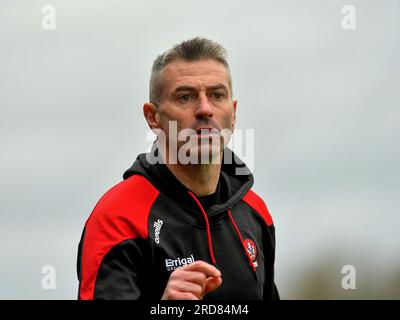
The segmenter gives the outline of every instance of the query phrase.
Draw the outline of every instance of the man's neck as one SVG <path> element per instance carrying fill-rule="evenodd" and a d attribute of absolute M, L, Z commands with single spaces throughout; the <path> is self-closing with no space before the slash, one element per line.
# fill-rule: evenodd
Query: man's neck
<path fill-rule="evenodd" d="M 163 159 L 167 159 L 165 163 L 168 168 L 177 179 L 187 188 L 192 191 L 195 195 L 200 197 L 213 194 L 216 190 L 218 183 L 220 175 L 221 167 L 221 161 L 216 161 L 219 163 L 199 164 L 182 164 L 178 163 L 170 164 L 168 158 L 168 152 L 164 152 L 158 148 L 161 153 Z M 222 159 L 222 150 L 219 159 Z"/>
<path fill-rule="evenodd" d="M 221 164 L 189 164 L 185 165 L 179 164 L 170 164 L 166 163 L 167 167 L 182 184 L 189 189 L 196 195 L 200 197 L 212 194 L 215 192 L 218 184 L 220 173 L 221 168 Z"/>

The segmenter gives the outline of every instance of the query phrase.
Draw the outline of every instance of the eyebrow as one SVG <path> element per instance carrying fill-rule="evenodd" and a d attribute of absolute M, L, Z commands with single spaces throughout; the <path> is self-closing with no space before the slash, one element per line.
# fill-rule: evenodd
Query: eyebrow
<path fill-rule="evenodd" d="M 196 91 L 197 89 L 197 87 L 184 85 L 185 86 L 180 86 L 175 89 L 174 92 L 175 93 L 183 91 Z M 227 92 L 229 92 L 227 86 L 223 84 L 218 84 L 210 86 L 209 87 L 208 85 L 207 90 L 212 90 L 223 89 Z"/>

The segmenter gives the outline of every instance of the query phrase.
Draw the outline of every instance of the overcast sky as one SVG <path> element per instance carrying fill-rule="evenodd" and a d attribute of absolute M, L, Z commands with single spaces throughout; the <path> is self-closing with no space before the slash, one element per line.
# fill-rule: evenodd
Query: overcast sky
<path fill-rule="evenodd" d="M 0 7 L 0 167 L 1 234 L 0 299 L 75 299 L 77 294 L 76 261 L 77 246 L 85 222 L 101 195 L 122 179 L 122 173 L 151 143 L 145 139 L 148 129 L 142 114 L 142 107 L 148 96 L 148 83 L 152 62 L 157 55 L 180 41 L 201 35 L 219 42 L 228 49 L 234 94 L 238 101 L 238 129 L 253 129 L 255 134 L 254 189 L 266 202 L 276 224 L 276 282 L 282 298 L 342 298 L 400 298 L 399 138 L 400 134 L 400 5 L 398 0 L 372 1 L 281 1 L 98 1 L 43 1 L 1 0 Z M 56 290 L 44 290 L 41 285 L 43 265 L 53 265 L 56 270 Z M 356 271 L 357 286 L 355 290 L 343 290 L 341 268 L 352 264 Z M 42 7 L 50 4 L 56 9 L 56 30 L 45 30 L 42 26 Z M 356 29 L 344 29 L 342 7 L 349 4 L 355 7 Z"/>

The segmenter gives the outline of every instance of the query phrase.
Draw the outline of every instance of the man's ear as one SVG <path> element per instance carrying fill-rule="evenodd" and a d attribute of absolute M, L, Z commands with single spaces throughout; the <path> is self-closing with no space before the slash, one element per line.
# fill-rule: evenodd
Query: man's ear
<path fill-rule="evenodd" d="M 235 127 L 236 121 L 236 114 L 237 104 L 237 100 L 233 100 L 233 107 L 234 109 L 233 114 L 232 125 L 232 129 L 236 128 Z"/>
<path fill-rule="evenodd" d="M 157 106 L 152 103 L 145 103 L 143 107 L 143 113 L 146 120 L 151 130 L 152 129 L 160 128 L 158 110 Z"/>

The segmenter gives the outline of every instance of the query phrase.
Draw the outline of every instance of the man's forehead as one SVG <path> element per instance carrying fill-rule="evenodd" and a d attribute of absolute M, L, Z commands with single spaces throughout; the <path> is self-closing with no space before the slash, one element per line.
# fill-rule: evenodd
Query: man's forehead
<path fill-rule="evenodd" d="M 170 63 L 164 68 L 163 72 L 163 76 L 166 86 L 173 86 L 193 81 L 194 82 L 199 82 L 197 81 L 206 82 L 223 83 L 228 86 L 229 82 L 228 77 L 228 72 L 223 64 L 215 60 L 211 59 L 206 59 L 208 60 L 192 61 L 177 60 Z"/>

